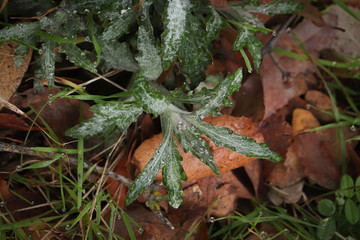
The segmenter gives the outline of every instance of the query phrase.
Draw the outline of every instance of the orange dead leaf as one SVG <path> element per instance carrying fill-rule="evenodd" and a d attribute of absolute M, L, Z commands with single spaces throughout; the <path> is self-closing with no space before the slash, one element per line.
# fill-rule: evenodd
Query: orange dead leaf
<path fill-rule="evenodd" d="M 263 137 L 261 133 L 254 134 L 258 129 L 251 119 L 244 117 L 237 118 L 228 115 L 224 115 L 219 117 L 207 117 L 204 121 L 211 124 L 229 128 L 239 135 L 251 136 L 258 142 L 263 142 Z M 217 146 L 204 136 L 203 138 L 208 142 L 216 163 L 221 173 L 243 166 L 256 158 L 247 157 L 223 147 Z M 180 154 L 183 158 L 182 165 L 189 181 L 211 175 L 215 175 L 209 167 L 208 167 L 189 152 L 185 153 L 177 142 Z M 162 134 L 158 134 L 151 138 L 144 141 L 136 150 L 131 161 L 136 167 L 140 171 L 144 168 L 162 141 Z M 161 173 L 159 173 L 156 178 L 157 181 L 162 180 Z"/>

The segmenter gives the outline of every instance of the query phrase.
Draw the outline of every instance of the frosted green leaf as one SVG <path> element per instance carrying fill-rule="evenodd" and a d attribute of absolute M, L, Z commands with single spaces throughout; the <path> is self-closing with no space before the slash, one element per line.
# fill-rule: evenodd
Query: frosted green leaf
<path fill-rule="evenodd" d="M 252 41 L 249 41 L 247 45 L 247 48 L 248 50 L 251 54 L 253 59 L 254 65 L 254 66 L 258 72 L 259 69 L 261 64 L 262 58 L 261 50 L 262 46 L 261 42 L 258 40 L 253 36 L 251 37 Z"/>
<path fill-rule="evenodd" d="M 156 150 L 154 154 L 140 174 L 137 177 L 129 189 L 125 201 L 125 205 L 129 205 L 153 182 L 156 176 L 159 172 L 164 166 L 169 157 L 169 146 L 173 137 L 171 129 L 168 131 L 164 131 L 164 137 L 158 148 Z M 169 117 L 166 121 L 170 121 Z"/>
<path fill-rule="evenodd" d="M 233 44 L 233 50 L 239 50 L 245 46 L 249 41 L 249 40 L 253 40 L 250 38 L 253 37 L 254 33 L 250 31 L 246 28 L 240 28 L 242 29 L 238 29 L 239 33 L 236 38 Z"/>
<path fill-rule="evenodd" d="M 242 70 L 241 68 L 234 72 L 235 73 L 229 75 L 226 79 L 219 84 L 213 89 L 212 90 L 208 90 L 209 92 L 208 94 L 212 97 L 208 99 L 208 100 L 202 107 L 195 111 L 194 112 L 195 115 L 201 118 L 203 118 L 210 114 L 216 114 L 219 110 L 221 106 L 225 104 L 225 105 L 229 103 L 228 98 L 228 97 L 240 88 L 243 75 L 242 74 Z"/>
<path fill-rule="evenodd" d="M 98 39 L 98 43 L 101 48 L 101 58 L 104 62 L 102 68 L 103 72 L 107 72 L 111 69 L 123 69 L 127 71 L 134 72 L 138 71 L 139 67 L 130 49 L 128 44 L 124 42 L 120 43 L 117 41 L 112 41 L 108 42 L 102 41 Z"/>
<path fill-rule="evenodd" d="M 187 20 L 187 16 L 189 13 L 189 8 L 190 4 L 189 0 L 169 0 L 169 1 L 164 14 L 164 21 L 163 19 L 165 29 L 161 36 L 162 44 L 161 52 L 163 63 L 163 70 L 168 70 L 172 64 L 174 62 L 179 50 L 182 45 L 186 28 Z"/>
<path fill-rule="evenodd" d="M 14 25 L 8 28 L 5 28 L 0 30 L 0 41 L 8 41 L 13 39 L 17 39 L 22 40 L 29 38 L 34 32 L 40 28 L 40 23 L 38 22 L 32 22 L 28 23 L 22 23 Z"/>
<path fill-rule="evenodd" d="M 187 118 L 200 132 L 208 137 L 218 146 L 226 147 L 243 155 L 249 157 L 253 157 L 265 159 L 277 162 L 281 161 L 282 157 L 276 153 L 271 151 L 267 145 L 256 143 L 254 139 L 243 136 L 236 134 L 228 128 L 217 126 L 215 126 L 199 120 L 195 120 L 191 118 Z"/>
<path fill-rule="evenodd" d="M 159 50 L 155 44 L 155 40 L 152 29 L 148 28 L 149 27 L 140 26 L 138 32 L 137 45 L 139 52 L 137 56 L 135 57 L 139 64 L 144 76 L 150 80 L 154 80 L 158 78 L 162 72 L 161 59 L 159 55 Z"/>
<path fill-rule="evenodd" d="M 142 108 L 135 103 L 128 103 L 130 104 L 119 102 L 111 102 L 107 103 L 94 105 L 89 109 L 94 112 L 94 116 L 89 119 L 70 129 L 66 133 L 66 135 L 76 138 L 88 138 L 97 135 L 101 136 L 107 133 L 111 130 L 116 126 L 122 131 L 126 131 L 127 128 L 130 123 L 135 121 L 142 112 Z"/>
<path fill-rule="evenodd" d="M 115 127 L 115 122 L 108 122 L 107 118 L 103 116 L 97 115 L 95 115 L 89 119 L 70 129 L 69 129 L 65 132 L 66 136 L 69 136 L 75 138 L 89 138 L 97 135 L 101 136 L 107 133 Z"/>
<path fill-rule="evenodd" d="M 225 23 L 223 19 L 217 12 L 213 6 L 209 6 L 210 10 L 211 13 L 207 16 L 205 20 L 206 28 L 206 43 L 204 44 L 208 44 L 210 43 L 219 35 L 220 31 L 221 28 L 224 27 Z"/>
<path fill-rule="evenodd" d="M 117 39 L 128 32 L 132 24 L 135 23 L 135 16 L 134 9 L 130 8 L 131 9 L 126 9 L 121 11 L 121 13 L 118 18 L 113 19 L 109 25 L 104 31 L 101 36 L 102 40 L 107 41 L 109 41 Z"/>
<path fill-rule="evenodd" d="M 21 66 L 23 62 L 24 57 L 29 53 L 29 47 L 22 44 L 20 44 L 15 47 L 15 50 L 14 61 L 16 68 L 22 67 Z"/>
<path fill-rule="evenodd" d="M 183 192 L 181 182 L 181 180 L 186 181 L 187 179 L 186 175 L 180 163 L 181 163 L 182 158 L 179 152 L 173 136 L 172 134 L 170 137 L 171 138 L 168 147 L 168 158 L 165 165 L 162 170 L 163 178 L 163 182 L 166 187 L 168 191 L 169 198 L 169 202 L 172 207 L 177 208 L 179 207 L 182 201 Z"/>
<path fill-rule="evenodd" d="M 191 151 L 192 154 L 202 162 L 208 166 L 217 174 L 221 173 L 220 172 L 215 162 L 214 161 L 213 156 L 210 150 L 210 148 L 206 141 L 202 138 L 201 139 L 200 134 L 195 134 L 194 135 L 193 130 L 185 129 L 181 129 L 182 128 L 180 125 L 180 129 L 175 130 L 176 136 L 178 139 L 185 153 L 186 152 Z M 184 124 L 186 123 L 181 123 Z"/>
<path fill-rule="evenodd" d="M 137 100 L 143 104 L 142 106 L 144 110 L 148 113 L 156 115 L 160 114 L 167 110 L 170 104 L 170 100 L 159 91 L 149 84 L 149 81 L 143 76 L 142 72 L 138 72 L 136 75 L 136 81 L 135 79 L 136 86 L 134 90 L 134 95 Z"/>
<path fill-rule="evenodd" d="M 73 43 L 64 43 L 60 45 L 61 47 L 59 50 L 59 52 L 66 54 L 70 62 L 74 63 L 73 64 L 92 72 L 96 72 L 97 71 L 96 66 L 96 62 L 95 64 L 90 61 L 86 56 L 85 52 L 84 52 Z"/>
<path fill-rule="evenodd" d="M 43 53 L 43 55 L 41 63 L 42 69 L 43 67 L 44 79 L 48 82 L 48 86 L 51 87 L 52 87 L 54 83 L 55 62 L 55 43 L 49 40 L 48 40 L 44 42 L 41 49 Z"/>

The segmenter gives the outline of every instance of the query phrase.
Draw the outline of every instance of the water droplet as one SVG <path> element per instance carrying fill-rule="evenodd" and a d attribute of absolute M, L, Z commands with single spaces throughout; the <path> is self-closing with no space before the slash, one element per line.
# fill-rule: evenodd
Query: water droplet
<path fill-rule="evenodd" d="M 77 12 L 77 10 L 75 10 L 74 9 L 73 14 L 76 14 Z"/>
<path fill-rule="evenodd" d="M 277 34 L 277 32 L 275 31 L 271 33 L 273 34 L 272 35 L 275 37 Z"/>
<path fill-rule="evenodd" d="M 40 48 L 38 52 L 39 54 L 40 56 L 43 52 L 42 48 L 41 50 Z"/>
<path fill-rule="evenodd" d="M 332 64 L 334 66 L 338 63 L 335 61 L 333 61 Z"/>
<path fill-rule="evenodd" d="M 50 94 L 48 95 L 48 99 L 50 99 L 54 96 L 51 94 Z"/>
<path fill-rule="evenodd" d="M 0 202 L 0 206 L 1 208 L 4 207 L 4 202 Z"/>
<path fill-rule="evenodd" d="M 262 217 L 263 216 L 263 212 L 259 212 L 259 216 Z"/>
<path fill-rule="evenodd" d="M 49 102 L 48 105 L 51 105 L 52 103 L 53 102 Z"/>
<path fill-rule="evenodd" d="M 85 52 L 81 52 L 81 56 L 85 56 L 86 55 Z"/>
<path fill-rule="evenodd" d="M 145 231 L 141 228 L 139 228 L 138 231 L 139 234 L 141 234 Z"/>
<path fill-rule="evenodd" d="M 248 69 L 248 73 L 252 73 L 252 69 Z"/>
<path fill-rule="evenodd" d="M 70 230 L 70 225 L 66 225 L 65 229 L 68 230 Z"/>
<path fill-rule="evenodd" d="M 19 164 L 16 168 L 16 171 L 19 172 L 20 172 L 22 168 Z"/>
<path fill-rule="evenodd" d="M 120 220 L 122 218 L 121 215 L 118 215 L 117 219 L 118 218 Z"/>
<path fill-rule="evenodd" d="M 210 217 L 208 220 L 208 222 L 212 222 L 211 223 L 215 222 L 215 218 L 214 217 Z"/>
<path fill-rule="evenodd" d="M 289 233 L 289 230 L 288 229 L 284 229 L 284 233 Z"/>
<path fill-rule="evenodd" d="M 84 12 L 87 13 L 89 12 L 89 9 L 85 9 Z"/>
<path fill-rule="evenodd" d="M 70 57 L 66 56 L 66 60 L 69 60 L 69 58 Z"/>
<path fill-rule="evenodd" d="M 34 201 L 31 201 L 30 204 L 33 205 L 34 205 Z"/>
<path fill-rule="evenodd" d="M 66 208 L 62 208 L 62 212 L 66 212 Z"/>
<path fill-rule="evenodd" d="M 260 235 L 259 233 L 260 237 L 264 238 L 268 238 L 266 237 L 268 236 L 266 232 L 262 231 L 261 233 L 260 231 Z"/>
<path fill-rule="evenodd" d="M 356 130 L 356 128 L 353 124 L 350 129 L 351 131 L 355 132 Z"/>
<path fill-rule="evenodd" d="M 85 41 L 90 41 L 90 37 L 88 36 L 86 36 L 85 39 Z"/>
<path fill-rule="evenodd" d="M 122 9 L 120 13 L 123 14 L 127 12 L 127 10 L 126 9 Z"/>
<path fill-rule="evenodd" d="M 101 233 L 102 232 L 97 232 L 97 235 L 100 235 Z"/>
<path fill-rule="evenodd" d="M 310 104 L 306 104 L 306 109 L 309 110 L 311 109 L 311 105 Z"/>

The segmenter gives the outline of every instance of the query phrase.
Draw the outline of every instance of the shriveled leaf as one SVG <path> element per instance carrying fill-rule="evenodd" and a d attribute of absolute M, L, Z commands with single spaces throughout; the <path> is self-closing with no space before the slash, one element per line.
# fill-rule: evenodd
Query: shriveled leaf
<path fill-rule="evenodd" d="M 218 146 L 226 147 L 243 155 L 249 157 L 255 157 L 270 160 L 276 162 L 282 161 L 282 157 L 276 153 L 271 151 L 266 144 L 261 144 L 257 143 L 254 139 L 243 136 L 236 134 L 228 128 L 221 127 L 212 125 L 205 122 L 188 118 L 188 119 L 200 132 L 208 137 Z"/>
<path fill-rule="evenodd" d="M 40 23 L 38 22 L 31 22 L 29 23 L 23 23 L 17 24 L 8 28 L 1 29 L 0 32 L 0 41 L 5 41 L 14 39 L 23 40 L 29 38 L 34 32 L 40 28 Z"/>
<path fill-rule="evenodd" d="M 135 15 L 134 10 L 135 9 L 131 8 L 129 9 L 125 9 L 120 11 L 122 12 L 116 16 L 116 15 L 111 19 L 111 23 L 109 25 L 104 31 L 101 36 L 102 40 L 107 41 L 111 41 L 119 38 L 128 32 L 132 24 L 135 23 Z"/>
<path fill-rule="evenodd" d="M 165 29 L 161 36 L 162 41 L 162 45 L 161 52 L 163 63 L 163 68 L 165 71 L 169 69 L 176 57 L 180 48 L 183 44 L 185 33 L 187 26 L 187 19 L 190 9 L 190 4 L 189 0 L 169 0 L 169 1 L 164 14 L 164 21 L 163 19 Z"/>
<path fill-rule="evenodd" d="M 96 72 L 97 71 L 96 66 L 96 62 L 94 63 L 89 60 L 86 56 L 85 52 L 84 52 L 73 43 L 64 43 L 60 45 L 61 47 L 59 51 L 62 53 L 66 54 L 70 62 L 71 62 L 75 65 L 79 66 L 87 70 L 92 72 Z"/>
<path fill-rule="evenodd" d="M 243 75 L 242 74 L 242 69 L 240 68 L 234 73 L 230 75 L 223 81 L 214 88 L 208 95 L 211 95 L 211 98 L 206 97 L 208 101 L 200 108 L 194 112 L 195 115 L 202 118 L 210 114 L 216 114 L 219 110 L 222 105 L 228 105 L 226 106 L 232 105 L 228 99 L 228 95 L 229 96 L 240 88 Z"/>
<path fill-rule="evenodd" d="M 161 93 L 161 92 L 150 85 L 148 80 L 144 77 L 142 72 L 138 72 L 136 75 L 136 86 L 134 90 L 134 95 L 137 100 L 143 104 L 143 109 L 147 112 L 151 114 L 157 115 L 162 113 L 167 109 L 170 104 L 170 102 L 168 98 L 162 94 Z"/>
<path fill-rule="evenodd" d="M 139 52 L 135 58 L 139 63 L 141 69 L 145 77 L 150 80 L 154 80 L 158 78 L 162 72 L 161 59 L 159 55 L 159 50 L 155 43 L 155 39 L 153 33 L 152 28 L 147 27 L 143 26 L 139 26 L 137 44 Z"/>
<path fill-rule="evenodd" d="M 107 41 L 98 40 L 98 43 L 101 48 L 101 58 L 104 62 L 102 69 L 105 73 L 111 69 L 123 69 L 131 72 L 135 72 L 139 70 L 138 64 L 134 58 L 133 54 L 131 52 L 128 44 L 124 42 L 119 43 L 118 41 L 113 41 L 105 42 Z"/>
<path fill-rule="evenodd" d="M 43 43 L 43 44 L 41 49 L 43 54 L 43 55 L 41 63 L 42 70 L 44 73 L 44 79 L 48 82 L 48 86 L 51 87 L 53 86 L 54 82 L 55 62 L 55 43 L 49 40 L 48 40 Z"/>

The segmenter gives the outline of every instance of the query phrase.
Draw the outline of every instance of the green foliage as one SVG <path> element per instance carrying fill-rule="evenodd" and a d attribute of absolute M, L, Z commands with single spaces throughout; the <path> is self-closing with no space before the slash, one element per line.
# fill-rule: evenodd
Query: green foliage
<path fill-rule="evenodd" d="M 199 91 L 192 91 L 206 78 L 205 72 L 212 59 L 212 41 L 218 37 L 221 28 L 231 24 L 238 30 L 239 34 L 234 44 L 234 49 L 240 50 L 245 46 L 252 55 L 255 68 L 259 68 L 261 61 L 261 43 L 253 36 L 258 31 L 269 32 L 258 19 L 249 13 L 281 14 L 290 13 L 301 9 L 302 3 L 275 1 L 261 6 L 256 0 L 244 1 L 237 5 L 233 4 L 226 10 L 215 9 L 207 0 L 146 0 L 140 1 L 128 0 L 124 1 L 106 0 L 77 0 L 67 1 L 63 0 L 57 10 L 32 22 L 18 24 L 0 30 L 0 41 L 20 41 L 24 46 L 33 48 L 38 51 L 39 68 L 36 72 L 36 76 L 45 79 L 50 87 L 54 84 L 55 62 L 59 60 L 59 54 L 63 54 L 65 59 L 80 67 L 92 72 L 100 70 L 105 73 L 113 69 L 121 69 L 133 73 L 128 94 L 124 100 L 107 102 L 97 98 L 98 103 L 90 108 L 94 116 L 66 132 L 68 136 L 81 139 L 97 135 L 103 136 L 117 128 L 125 132 L 130 124 L 136 121 L 139 115 L 144 112 L 160 117 L 164 137 L 162 142 L 145 168 L 131 186 L 126 199 L 126 205 L 130 203 L 151 184 L 158 172 L 162 169 L 163 181 L 168 190 L 170 204 L 176 208 L 180 205 L 182 198 L 181 181 L 185 181 L 186 177 L 180 163 L 181 158 L 175 142 L 175 135 L 184 150 L 191 152 L 216 173 L 219 173 L 208 144 L 200 135 L 207 135 L 216 145 L 226 147 L 243 155 L 268 159 L 276 162 L 282 159 L 279 155 L 271 151 L 267 145 L 256 143 L 253 139 L 237 135 L 229 129 L 205 123 L 201 120 L 208 115 L 219 115 L 220 106 L 231 106 L 228 97 L 240 88 L 242 79 L 242 69 L 237 71 L 218 83 L 212 90 L 204 88 Z M 168 76 L 185 75 L 184 87 L 169 91 L 155 81 L 163 72 L 169 70 Z M 185 109 L 185 104 L 199 105 L 198 109 L 192 112 Z M 81 212 L 80 219 L 87 215 Z M 40 49 L 36 48 L 37 44 L 41 45 Z"/>

